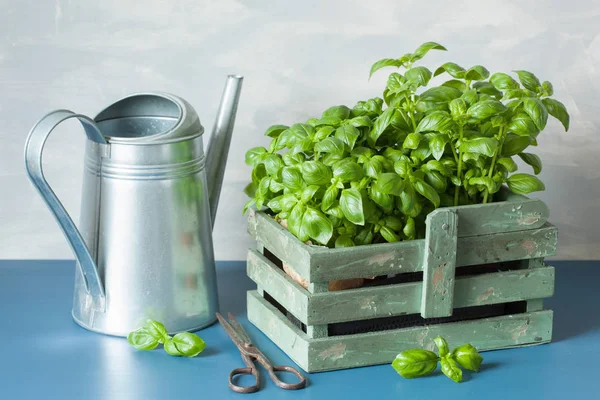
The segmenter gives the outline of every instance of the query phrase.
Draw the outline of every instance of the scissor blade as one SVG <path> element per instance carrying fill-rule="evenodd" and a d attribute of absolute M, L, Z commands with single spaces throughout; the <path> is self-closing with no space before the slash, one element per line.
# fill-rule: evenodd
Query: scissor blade
<path fill-rule="evenodd" d="M 249 337 L 246 332 L 243 328 L 235 318 L 232 313 L 228 313 L 228 317 L 230 325 L 232 326 L 240 338 L 241 340 L 245 342 L 245 344 L 251 345 L 252 343 Z"/>
<path fill-rule="evenodd" d="M 238 334 L 229 323 L 225 320 L 221 314 L 217 312 L 216 315 L 219 322 L 225 331 L 240 351 L 243 350 L 243 341 L 239 336 Z"/>

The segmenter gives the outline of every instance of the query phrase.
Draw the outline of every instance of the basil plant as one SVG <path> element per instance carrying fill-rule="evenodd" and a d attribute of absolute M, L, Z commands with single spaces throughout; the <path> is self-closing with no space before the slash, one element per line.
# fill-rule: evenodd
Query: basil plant
<path fill-rule="evenodd" d="M 352 108 L 342 105 L 329 108 L 319 117 L 289 126 L 277 125 L 268 128 L 265 135 L 271 139 L 269 146 L 252 148 L 246 154 L 245 163 L 252 167 L 251 182 L 244 191 L 250 198 L 244 208 L 244 213 L 250 207 L 265 209 L 301 240 L 336 248 L 413 239 L 424 236 L 425 216 L 437 207 L 493 202 L 495 194 L 505 185 L 514 193 L 523 194 L 544 190 L 544 184 L 536 176 L 542 169 L 541 158 L 527 151 L 530 146 L 537 146 L 538 135 L 546 126 L 548 115 L 555 117 L 568 130 L 570 116 L 562 103 L 552 98 L 553 88 L 549 81 L 541 82 L 532 72 L 515 71 L 517 79 L 500 72 L 491 75 L 485 67 L 478 65 L 466 68 L 449 61 L 433 71 L 423 66 L 414 66 L 431 50 L 447 50 L 439 44 L 427 41 L 413 52 L 396 59 L 382 59 L 371 66 L 371 75 L 385 66 L 398 69 L 390 74 L 381 97 L 360 101 Z M 533 174 L 517 173 L 516 155 L 533 168 Z M 432 77 L 448 74 L 450 79 L 438 86 L 428 86 Z"/>

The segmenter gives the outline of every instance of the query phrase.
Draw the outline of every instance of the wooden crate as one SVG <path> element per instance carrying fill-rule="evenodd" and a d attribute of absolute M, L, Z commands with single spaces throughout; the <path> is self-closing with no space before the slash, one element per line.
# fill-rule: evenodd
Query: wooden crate
<path fill-rule="evenodd" d="M 417 347 L 433 348 L 432 338 L 443 335 L 452 347 L 469 342 L 482 351 L 547 343 L 551 340 L 553 313 L 543 309 L 542 299 L 554 295 L 554 268 L 546 265 L 543 258 L 555 254 L 558 230 L 547 222 L 549 211 L 544 202 L 503 191 L 503 201 L 490 204 L 440 208 L 427 215 L 426 239 L 335 249 L 304 244 L 264 213 L 252 211 L 249 217 L 249 231 L 258 243 L 258 249 L 248 250 L 247 274 L 257 285 L 257 290 L 248 292 L 248 318 L 255 325 L 307 372 L 342 369 L 391 362 L 400 351 Z M 329 292 L 327 283 L 331 280 L 373 277 L 363 288 Z M 307 289 L 299 285 L 281 269 L 284 262 L 309 283 Z"/>

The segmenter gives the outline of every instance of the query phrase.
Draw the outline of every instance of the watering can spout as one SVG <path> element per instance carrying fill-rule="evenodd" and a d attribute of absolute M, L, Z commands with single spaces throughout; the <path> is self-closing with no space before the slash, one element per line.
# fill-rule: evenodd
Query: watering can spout
<path fill-rule="evenodd" d="M 227 79 L 226 83 L 210 140 L 208 145 L 206 158 L 210 211 L 213 227 L 215 222 L 219 199 L 222 186 L 226 163 L 229 150 L 242 83 L 244 77 L 237 75 L 229 75 Z"/>

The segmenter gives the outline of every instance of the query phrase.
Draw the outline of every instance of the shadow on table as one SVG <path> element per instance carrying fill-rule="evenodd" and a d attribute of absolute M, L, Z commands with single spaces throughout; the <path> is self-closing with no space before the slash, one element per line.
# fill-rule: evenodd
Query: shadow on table
<path fill-rule="evenodd" d="M 249 279 L 246 275 L 246 265 L 245 261 L 227 261 L 217 263 L 217 272 L 219 299 L 219 308 L 222 313 L 232 312 L 235 315 L 246 315 L 246 293 L 250 290 L 256 289 L 256 284 Z"/>
<path fill-rule="evenodd" d="M 545 307 L 554 311 L 553 341 L 557 342 L 569 338 L 600 330 L 600 315 L 597 308 L 600 298 L 600 291 L 596 285 L 600 279 L 600 263 L 596 261 L 549 261 L 548 264 L 556 267 L 555 292 L 554 297 L 545 300 Z"/>

